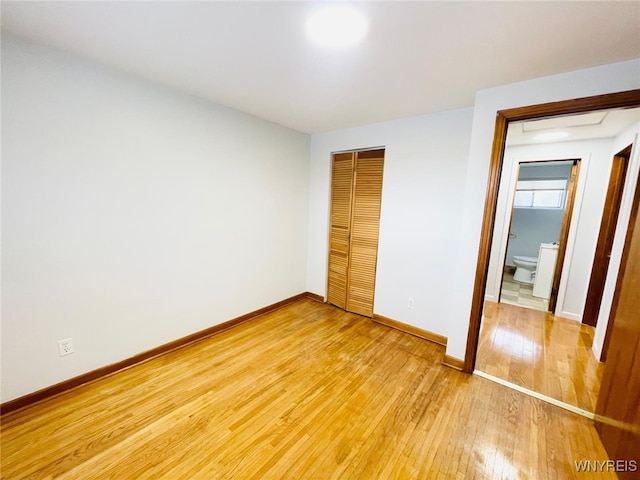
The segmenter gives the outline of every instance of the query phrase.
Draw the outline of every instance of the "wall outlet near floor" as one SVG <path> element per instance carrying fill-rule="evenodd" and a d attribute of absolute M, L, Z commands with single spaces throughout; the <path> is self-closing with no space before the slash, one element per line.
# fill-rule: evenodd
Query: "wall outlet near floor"
<path fill-rule="evenodd" d="M 408 298 L 408 309 L 414 309 L 414 299 L 412 298 Z"/>
<path fill-rule="evenodd" d="M 65 356 L 74 353 L 72 338 L 67 338 L 58 341 L 59 352 L 60 356 Z"/>

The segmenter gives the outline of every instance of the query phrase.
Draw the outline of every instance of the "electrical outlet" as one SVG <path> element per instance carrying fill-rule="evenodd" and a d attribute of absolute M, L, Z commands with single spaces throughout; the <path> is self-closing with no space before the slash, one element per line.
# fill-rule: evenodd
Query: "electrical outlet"
<path fill-rule="evenodd" d="M 408 298 L 408 309 L 414 309 L 414 299 L 412 298 Z"/>
<path fill-rule="evenodd" d="M 58 341 L 59 352 L 60 356 L 65 356 L 74 353 L 72 338 L 67 338 Z"/>

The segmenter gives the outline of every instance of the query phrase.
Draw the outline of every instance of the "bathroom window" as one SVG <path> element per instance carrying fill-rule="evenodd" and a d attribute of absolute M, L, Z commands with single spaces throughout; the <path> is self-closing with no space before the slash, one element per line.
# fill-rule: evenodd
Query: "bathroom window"
<path fill-rule="evenodd" d="M 546 179 L 544 180 L 522 180 L 517 182 L 514 204 L 515 208 L 533 208 L 560 209 L 564 208 L 567 186 L 567 179 Z"/>

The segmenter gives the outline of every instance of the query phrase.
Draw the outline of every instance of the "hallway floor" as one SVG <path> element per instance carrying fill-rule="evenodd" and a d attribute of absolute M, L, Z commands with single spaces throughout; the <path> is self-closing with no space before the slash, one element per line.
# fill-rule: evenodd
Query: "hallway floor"
<path fill-rule="evenodd" d="M 574 321 L 554 316 L 547 313 L 506 304 L 485 302 L 484 315 L 481 328 L 476 365 L 477 370 L 594 413 L 604 367 L 593 355 L 591 348 L 593 342 L 594 328 Z"/>

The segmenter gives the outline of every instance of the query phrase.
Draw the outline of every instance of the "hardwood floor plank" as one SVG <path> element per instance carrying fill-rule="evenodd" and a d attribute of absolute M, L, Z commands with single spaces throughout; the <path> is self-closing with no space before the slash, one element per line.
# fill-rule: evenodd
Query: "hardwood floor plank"
<path fill-rule="evenodd" d="M 486 302 L 476 362 L 476 369 L 507 381 L 594 413 L 605 364 L 598 362 L 591 351 L 594 328 L 568 319 L 560 318 L 547 313 L 506 304 Z"/>
<path fill-rule="evenodd" d="M 199 342 L 1 417 L 2 479 L 186 479 L 377 478 L 394 479 L 581 478 L 575 471 L 574 460 L 607 459 L 591 421 L 478 377 L 466 375 L 441 365 L 445 348 L 328 305 L 305 299 Z M 616 478 L 605 472 L 597 478 Z"/>

